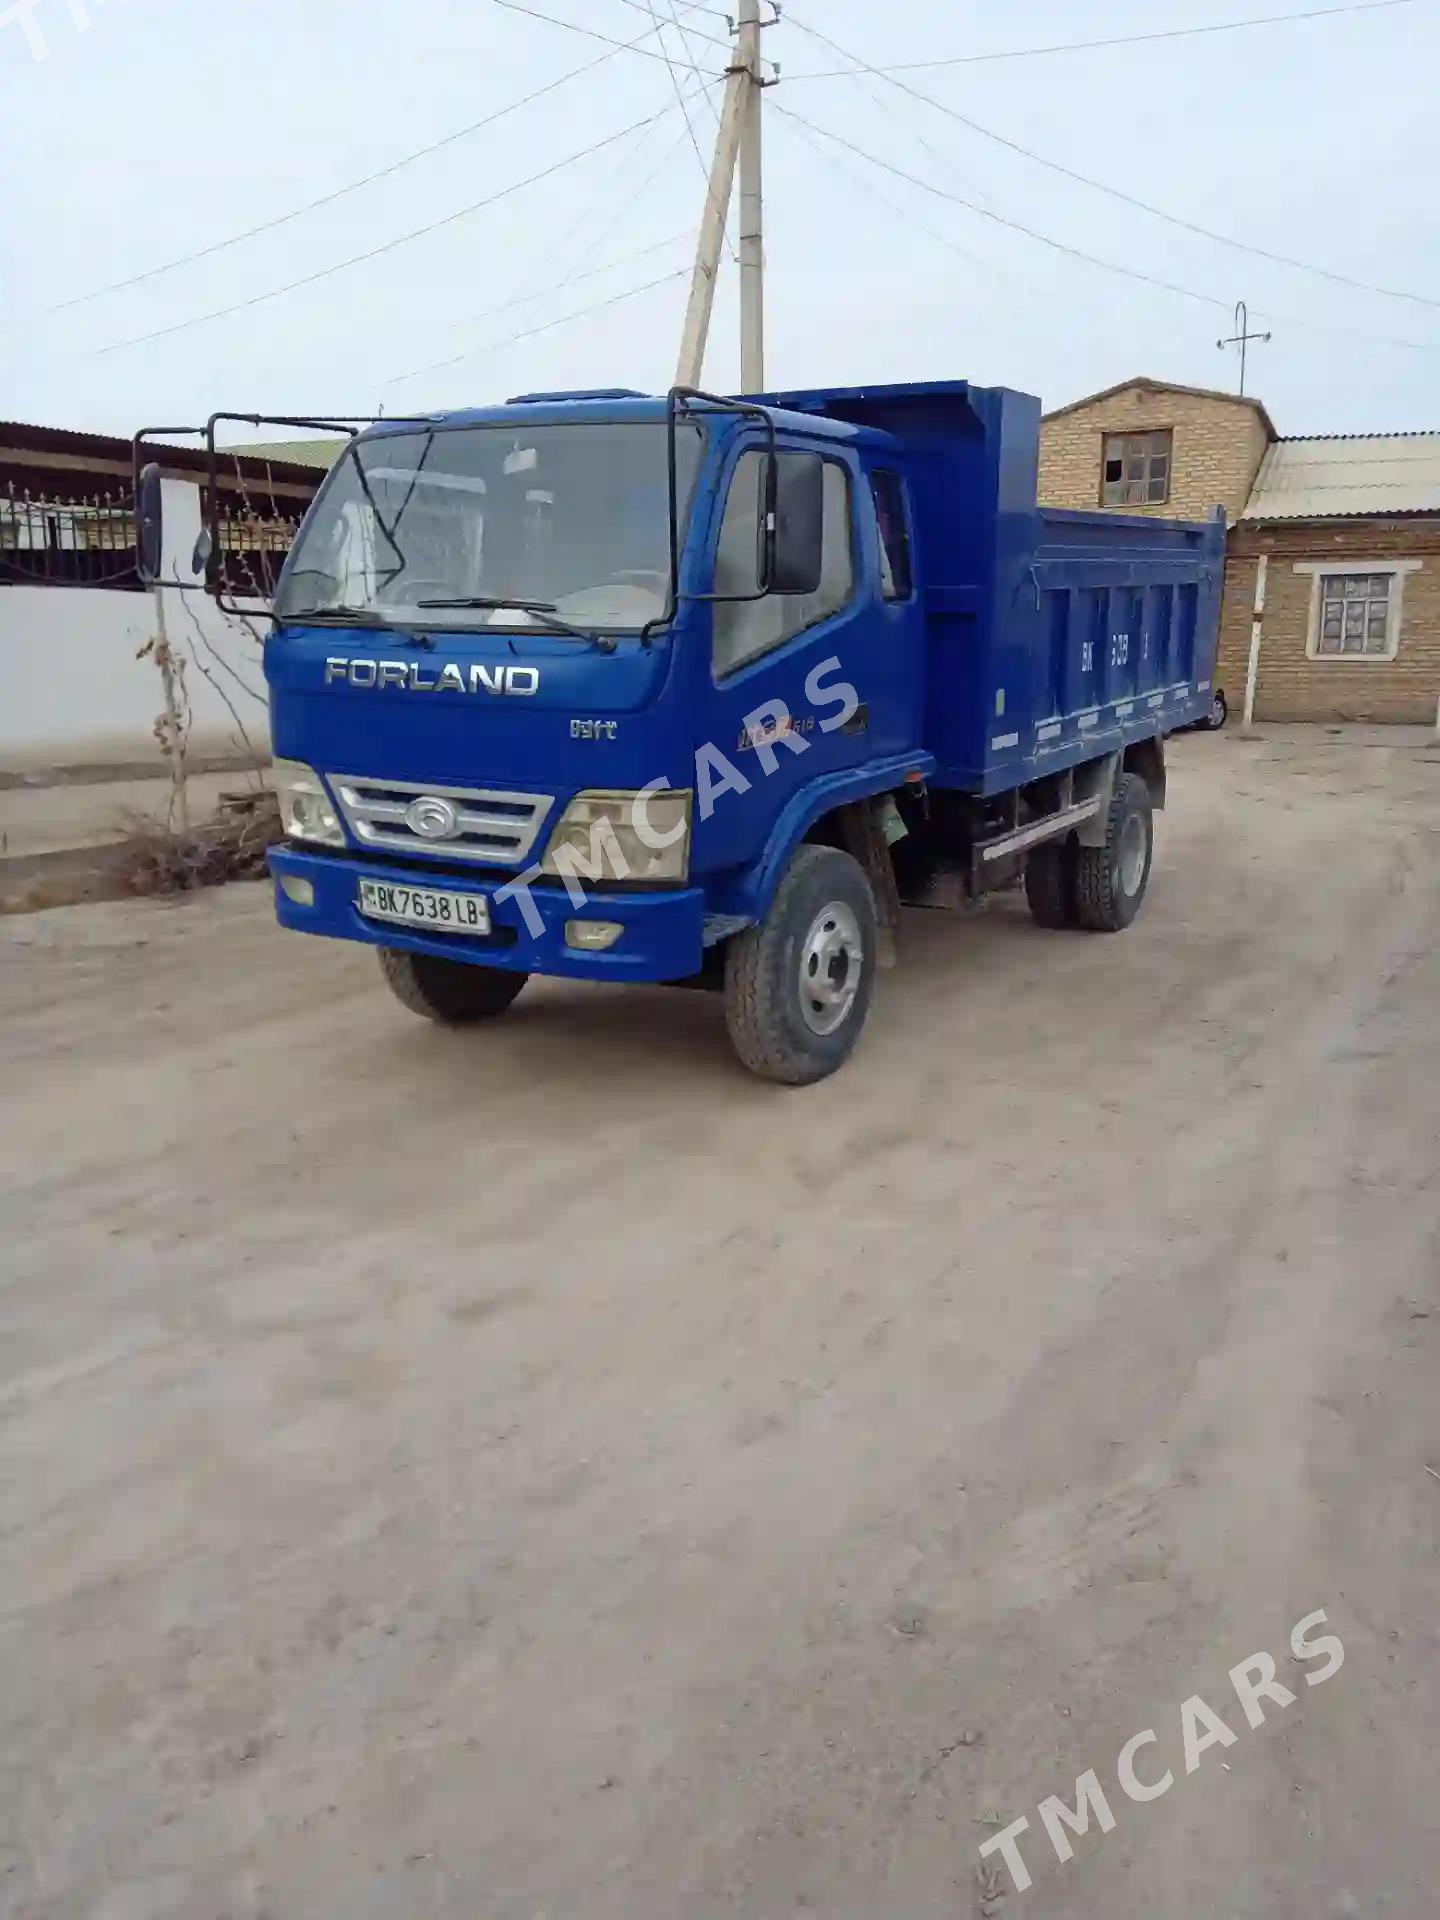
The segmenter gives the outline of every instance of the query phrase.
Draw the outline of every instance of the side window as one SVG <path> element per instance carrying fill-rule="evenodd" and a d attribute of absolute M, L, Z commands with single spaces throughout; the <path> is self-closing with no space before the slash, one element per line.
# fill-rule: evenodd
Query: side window
<path fill-rule="evenodd" d="M 763 599 L 715 603 L 713 610 L 713 669 L 718 679 L 842 609 L 851 598 L 854 583 L 849 478 L 846 468 L 828 459 L 823 466 L 823 523 L 821 580 L 815 593 L 807 595 L 766 595 Z M 734 471 L 717 545 L 713 590 L 718 594 L 754 594 L 758 587 L 757 521 L 763 457 L 758 450 L 744 453 Z M 778 455 L 782 472 L 788 455 Z"/>
<path fill-rule="evenodd" d="M 913 579 L 903 485 L 898 474 L 883 469 L 872 472 L 870 479 L 880 537 L 881 594 L 885 600 L 907 600 L 913 592 Z"/>

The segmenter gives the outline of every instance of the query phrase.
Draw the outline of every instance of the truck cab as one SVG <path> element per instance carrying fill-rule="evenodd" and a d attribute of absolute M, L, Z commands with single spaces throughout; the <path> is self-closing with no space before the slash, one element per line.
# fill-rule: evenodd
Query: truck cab
<path fill-rule="evenodd" d="M 501 406 L 372 424 L 351 440 L 314 499 L 277 585 L 265 659 L 285 842 L 271 853 L 278 917 L 289 929 L 375 945 L 388 982 L 414 1011 L 457 1025 L 503 1012 L 531 974 L 719 985 L 740 1057 L 763 1075 L 792 1084 L 820 1078 L 846 1059 L 867 1016 L 878 964 L 893 957 L 900 899 L 940 905 L 1023 879 L 1044 925 L 1128 924 L 1149 876 L 1152 807 L 1163 804 L 1163 732 L 1189 721 L 1218 586 L 1213 529 L 1106 519 L 1103 537 L 1037 512 L 1033 485 L 1038 402 L 956 382 L 728 399 L 685 390 L 521 396 Z"/>

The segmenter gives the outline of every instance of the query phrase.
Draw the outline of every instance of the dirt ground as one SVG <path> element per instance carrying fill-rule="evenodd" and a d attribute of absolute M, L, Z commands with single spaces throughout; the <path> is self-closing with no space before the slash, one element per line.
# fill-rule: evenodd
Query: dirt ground
<path fill-rule="evenodd" d="M 0 923 L 0 1251 L 4 1312 L 0 1910 L 32 1920 L 429 1920 L 947 1920 L 983 1912 L 1045 1920 L 1434 1916 L 1440 1909 L 1440 1392 L 1440 753 L 1317 734 L 1250 743 L 1225 735 L 1177 741 L 1149 903 L 1123 937 L 1041 933 L 1012 895 L 973 916 L 911 915 L 860 1052 L 840 1077 L 798 1093 L 747 1079 L 727 1055 L 719 1003 L 703 995 L 534 983 L 499 1027 L 459 1038 L 416 1023 L 384 992 L 368 952 L 278 932 L 263 888 L 56 911 Z M 1058 1862 L 1036 1808 L 1094 1766 L 1116 1821 Z M 1250 1731 L 1225 1674 L 1263 1649 L 1299 1698 Z M 1324 1607 L 1345 1664 L 1313 1690 L 1289 1650 L 1293 1623 Z M 977 1871 L 979 1842 L 1024 1813 L 1029 1892 Z M 1183 1772 L 1179 1707 L 1198 1692 L 1238 1736 Z M 1147 1727 L 1138 1773 L 1172 1789 L 1137 1805 L 1116 1786 L 1116 1754 Z"/>

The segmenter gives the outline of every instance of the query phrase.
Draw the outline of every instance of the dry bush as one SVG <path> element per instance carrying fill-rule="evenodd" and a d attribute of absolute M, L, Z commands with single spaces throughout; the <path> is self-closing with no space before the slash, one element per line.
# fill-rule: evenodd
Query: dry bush
<path fill-rule="evenodd" d="M 282 838 L 277 800 L 268 789 L 223 795 L 214 817 L 193 827 L 188 836 L 150 818 L 136 819 L 122 848 L 118 850 L 118 877 L 128 892 L 146 895 L 168 895 L 237 880 L 263 877 L 266 849 Z"/>

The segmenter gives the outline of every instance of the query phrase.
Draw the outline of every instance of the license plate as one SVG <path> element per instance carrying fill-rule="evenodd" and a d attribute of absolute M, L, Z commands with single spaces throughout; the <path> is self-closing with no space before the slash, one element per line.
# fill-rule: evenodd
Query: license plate
<path fill-rule="evenodd" d="M 488 900 L 477 894 L 362 880 L 359 884 L 358 907 L 366 917 L 427 929 L 470 934 L 487 934 L 491 931 Z"/>

